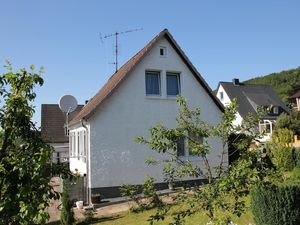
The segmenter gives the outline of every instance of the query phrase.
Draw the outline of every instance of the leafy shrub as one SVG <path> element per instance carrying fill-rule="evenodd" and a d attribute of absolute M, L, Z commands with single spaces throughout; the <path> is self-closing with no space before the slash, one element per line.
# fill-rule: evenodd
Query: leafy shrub
<path fill-rule="evenodd" d="M 69 199 L 69 197 L 67 185 L 66 181 L 64 179 L 63 185 L 62 202 L 62 211 L 60 217 L 60 221 L 62 225 L 72 225 L 75 221 L 74 217 L 74 213 L 72 207 L 73 204 L 72 203 Z"/>
<path fill-rule="evenodd" d="M 271 158 L 272 162 L 277 168 L 278 169 L 282 171 L 290 171 L 296 166 L 297 162 L 296 151 L 294 147 L 292 147 L 293 137 L 293 132 L 285 128 L 281 129 L 279 129 L 273 133 L 271 142 L 266 145 L 267 150 Z"/>
<path fill-rule="evenodd" d="M 292 131 L 293 131 L 294 134 L 300 135 L 300 112 L 298 111 L 291 111 L 289 114 L 283 113 L 280 115 L 276 121 L 276 123 L 275 128 L 278 129 L 286 128 Z"/>
<path fill-rule="evenodd" d="M 251 191 L 251 204 L 252 212 L 254 216 L 254 220 L 257 225 L 300 225 L 300 189 L 299 185 L 288 185 L 282 186 L 272 184 L 264 185 L 261 184 L 254 187 Z"/>
<path fill-rule="evenodd" d="M 129 184 L 125 184 L 120 187 L 121 196 L 127 198 L 129 200 L 133 200 L 131 201 L 137 202 L 139 197 L 139 189 L 137 185 Z"/>
<path fill-rule="evenodd" d="M 299 148 L 295 148 L 294 154 L 295 162 L 295 167 L 299 167 L 300 169 L 300 149 Z"/>
<path fill-rule="evenodd" d="M 291 182 L 300 184 L 300 167 L 296 166 L 298 167 L 295 167 L 291 173 L 291 177 L 290 178 Z"/>
<path fill-rule="evenodd" d="M 93 222 L 94 214 L 95 214 L 93 210 L 94 209 L 87 209 L 89 210 L 85 210 L 84 213 L 84 223 L 88 225 L 89 224 L 91 224 L 92 220 Z"/>
<path fill-rule="evenodd" d="M 156 192 L 154 185 L 154 178 L 150 177 L 141 185 L 134 185 L 130 184 L 122 185 L 120 188 L 121 195 L 126 198 L 135 202 L 137 206 L 137 208 L 132 208 L 130 209 L 137 212 L 140 211 L 150 209 L 155 207 L 159 207 L 164 204 L 163 203 Z M 143 197 L 139 194 L 143 192 Z"/>
<path fill-rule="evenodd" d="M 283 148 L 279 146 L 273 149 L 273 157 L 274 155 L 273 162 L 277 168 L 286 171 L 290 171 L 294 168 L 296 163 L 294 157 L 294 153 L 295 149 L 292 147 L 285 147 Z"/>

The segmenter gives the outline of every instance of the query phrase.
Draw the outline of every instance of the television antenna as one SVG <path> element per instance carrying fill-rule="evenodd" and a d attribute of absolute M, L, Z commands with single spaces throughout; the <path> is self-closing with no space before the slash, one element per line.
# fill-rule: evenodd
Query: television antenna
<path fill-rule="evenodd" d="M 77 101 L 75 97 L 71 95 L 65 95 L 61 97 L 59 101 L 59 107 L 61 110 L 62 111 L 66 113 L 66 132 L 67 130 L 66 134 L 68 134 L 68 119 L 69 113 L 70 113 L 76 110 L 77 106 L 78 106 Z"/>
<path fill-rule="evenodd" d="M 103 39 L 106 39 L 111 37 L 115 37 L 115 62 L 111 63 L 115 65 L 115 72 L 119 71 L 118 70 L 118 36 L 124 34 L 132 32 L 136 32 L 144 29 L 142 28 L 137 28 L 139 29 L 134 29 L 120 32 L 116 32 L 111 34 L 104 35 L 103 38 L 100 32 L 100 39 L 103 44 Z"/>

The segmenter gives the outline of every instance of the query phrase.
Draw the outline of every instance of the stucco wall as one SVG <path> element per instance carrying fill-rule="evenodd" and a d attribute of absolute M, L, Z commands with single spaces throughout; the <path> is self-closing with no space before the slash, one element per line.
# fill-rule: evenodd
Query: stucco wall
<path fill-rule="evenodd" d="M 217 91 L 217 96 L 221 102 L 224 106 L 227 106 L 231 104 L 231 101 L 229 97 L 224 89 L 222 85 L 219 85 L 219 87 Z M 235 125 L 236 126 L 241 125 L 243 119 L 237 111 L 236 116 L 236 117 L 234 121 L 233 120 L 233 125 Z M 221 92 L 223 92 L 223 99 L 221 99 Z"/>
<path fill-rule="evenodd" d="M 200 106 L 203 119 L 213 125 L 219 120 L 221 113 L 219 109 L 194 77 L 167 40 L 161 39 L 154 47 L 151 51 L 111 96 L 99 107 L 95 113 L 88 121 L 90 124 L 90 149 L 91 171 L 91 188 L 102 187 L 118 186 L 124 183 L 139 184 L 145 179 L 147 175 L 154 176 L 159 183 L 163 181 L 161 166 L 149 166 L 144 163 L 144 159 L 149 156 L 156 157 L 160 157 L 159 155 L 150 150 L 144 145 L 137 144 L 133 141 L 137 135 L 149 136 L 148 131 L 149 127 L 154 126 L 159 122 L 168 127 L 176 127 L 175 117 L 176 118 L 178 106 L 175 98 L 168 98 L 166 95 L 166 71 L 180 72 L 181 94 L 187 99 L 188 103 L 191 107 Z M 161 73 L 161 91 L 162 95 L 159 97 L 147 97 L 145 93 L 145 70 L 159 70 Z M 211 155 L 211 163 L 214 164 L 219 160 L 218 156 L 221 145 L 220 141 L 211 139 L 210 142 L 214 150 Z M 167 46 L 167 57 L 160 57 L 159 52 L 159 46 Z"/>

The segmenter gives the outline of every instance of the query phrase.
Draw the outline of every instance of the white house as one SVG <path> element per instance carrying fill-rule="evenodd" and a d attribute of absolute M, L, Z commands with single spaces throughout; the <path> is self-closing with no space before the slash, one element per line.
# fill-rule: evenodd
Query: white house
<path fill-rule="evenodd" d="M 267 114 L 258 125 L 258 127 L 261 131 L 265 129 L 265 136 L 260 139 L 259 141 L 263 142 L 267 141 L 272 133 L 274 125 L 278 116 L 284 112 L 288 112 L 288 110 L 284 103 L 280 99 L 270 86 L 266 85 L 252 84 L 245 84 L 240 82 L 239 79 L 233 79 L 233 82 L 219 82 L 216 95 L 224 106 L 229 105 L 235 98 L 238 104 L 235 122 L 234 120 L 233 125 L 240 125 L 245 117 L 250 113 L 257 113 L 258 106 L 264 106 L 269 108 L 270 110 Z"/>
<path fill-rule="evenodd" d="M 134 143 L 135 137 L 141 135 L 149 137 L 149 128 L 160 122 L 168 127 L 176 127 L 176 120 L 178 105 L 176 101 L 176 95 L 183 95 L 191 107 L 200 106 L 203 119 L 213 125 L 219 121 L 223 109 L 222 105 L 212 92 L 204 80 L 180 48 L 166 28 L 161 32 L 117 71 L 98 92 L 82 109 L 70 123 L 70 168 L 73 172 L 76 168 L 82 175 L 86 175 L 89 193 L 100 193 L 105 197 L 112 197 L 118 195 L 118 188 L 124 183 L 140 184 L 144 181 L 147 175 L 153 176 L 159 184 L 163 184 L 162 168 L 158 166 L 149 166 L 145 164 L 144 158 L 151 157 L 161 158 L 159 154 L 149 150 L 147 146 Z M 211 165 L 218 163 L 221 146 L 221 140 L 215 139 L 208 139 L 209 143 L 214 147 L 210 157 Z M 188 155 L 188 151 L 186 148 L 184 159 L 197 161 L 200 159 Z"/>

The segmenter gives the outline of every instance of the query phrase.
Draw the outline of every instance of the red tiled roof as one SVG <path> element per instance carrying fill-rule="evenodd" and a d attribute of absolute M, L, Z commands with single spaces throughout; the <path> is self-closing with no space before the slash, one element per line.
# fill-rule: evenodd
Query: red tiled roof
<path fill-rule="evenodd" d="M 86 119 L 90 117 L 101 104 L 107 98 L 114 92 L 121 83 L 133 69 L 153 47 L 155 43 L 163 37 L 166 37 L 167 39 L 181 57 L 182 59 L 193 73 L 195 77 L 203 87 L 208 93 L 220 110 L 223 111 L 224 109 L 222 105 L 219 101 L 214 95 L 209 87 L 200 74 L 195 68 L 184 53 L 180 48 L 167 29 L 164 29 L 143 48 L 134 56 L 128 61 L 114 74 L 111 77 L 107 82 L 98 92 L 82 109 L 69 124 L 74 124 L 78 122 L 82 119 Z"/>

